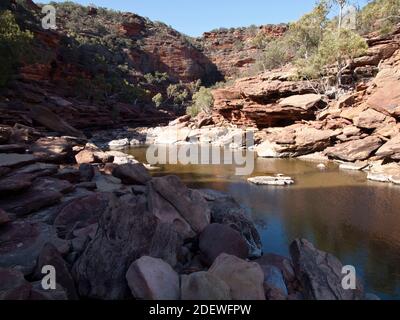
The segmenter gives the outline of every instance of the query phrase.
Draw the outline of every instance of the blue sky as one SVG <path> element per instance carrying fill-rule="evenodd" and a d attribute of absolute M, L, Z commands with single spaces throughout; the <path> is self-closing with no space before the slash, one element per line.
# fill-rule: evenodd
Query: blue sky
<path fill-rule="evenodd" d="M 116 10 L 133 12 L 150 19 L 164 22 L 181 32 L 193 36 L 199 36 L 204 32 L 221 27 L 233 27 L 248 26 L 254 24 L 258 25 L 271 23 L 273 24 L 294 21 L 312 9 L 317 0 L 248 0 L 244 1 L 240 0 L 178 0 L 77 0 L 76 2 L 86 5 L 91 3 L 102 7 L 111 8 Z"/>

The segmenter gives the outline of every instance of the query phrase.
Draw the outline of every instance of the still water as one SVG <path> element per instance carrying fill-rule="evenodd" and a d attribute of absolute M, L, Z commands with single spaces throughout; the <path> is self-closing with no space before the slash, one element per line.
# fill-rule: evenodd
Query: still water
<path fill-rule="evenodd" d="M 253 176 L 281 173 L 293 177 L 297 184 L 287 187 L 265 186 L 256 186 L 247 182 L 245 177 L 236 176 L 234 165 L 165 165 L 153 175 L 175 174 L 179 176 L 190 186 L 196 188 L 208 188 L 224 191 L 230 194 L 241 204 L 250 208 L 262 238 L 264 252 L 271 252 L 289 257 L 288 247 L 295 238 L 305 238 L 313 242 L 317 248 L 334 254 L 346 265 L 355 265 L 358 274 L 363 280 L 367 291 L 374 293 L 383 299 L 400 299 L 400 187 L 387 184 L 367 181 L 365 172 L 340 171 L 337 165 L 330 163 L 325 171 L 317 168 L 318 163 L 298 160 L 256 158 Z M 133 148 L 128 152 L 142 162 L 146 162 L 146 148 Z"/>

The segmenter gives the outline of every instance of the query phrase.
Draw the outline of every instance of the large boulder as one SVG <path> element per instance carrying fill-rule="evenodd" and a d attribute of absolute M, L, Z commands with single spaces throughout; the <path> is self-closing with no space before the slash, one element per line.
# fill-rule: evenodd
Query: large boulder
<path fill-rule="evenodd" d="M 360 128 L 367 129 L 375 129 L 383 125 L 386 119 L 389 119 L 386 115 L 373 109 L 369 108 L 361 113 L 353 119 L 354 124 L 358 127 Z"/>
<path fill-rule="evenodd" d="M 376 156 L 382 157 L 386 157 L 391 158 L 396 160 L 400 160 L 400 134 L 398 134 L 387 142 L 380 148 L 376 151 Z"/>
<path fill-rule="evenodd" d="M 121 179 L 122 183 L 130 185 L 145 185 L 151 178 L 146 168 L 140 163 L 136 164 L 125 164 L 117 166 L 113 171 L 113 175 L 118 178 Z"/>
<path fill-rule="evenodd" d="M 297 239 L 290 245 L 290 251 L 297 277 L 301 283 L 303 289 L 303 293 L 306 299 L 317 300 L 357 300 L 363 298 L 363 290 L 358 282 L 356 290 L 345 290 L 342 286 L 342 281 L 343 277 L 342 270 L 343 266 L 337 258 L 330 254 L 316 249 L 311 243 L 306 240 L 301 239 Z"/>
<path fill-rule="evenodd" d="M 157 226 L 157 228 L 151 244 L 150 251 L 149 255 L 155 258 L 159 258 L 168 263 L 173 267 L 175 267 L 177 263 L 178 254 L 183 244 L 183 239 L 175 229 L 173 225 L 169 223 L 164 223 L 160 222 Z"/>
<path fill-rule="evenodd" d="M 293 265 L 290 259 L 276 254 L 268 253 L 258 259 L 254 260 L 260 265 L 264 272 L 264 275 L 269 275 L 271 267 L 273 267 L 280 271 L 284 281 L 286 287 L 289 294 L 295 293 L 298 289 L 299 285 L 296 276 Z M 275 271 L 271 273 L 277 275 Z M 281 292 L 285 292 L 285 290 L 281 290 Z"/>
<path fill-rule="evenodd" d="M 89 147 L 84 149 L 75 155 L 75 159 L 78 164 L 102 163 L 112 162 L 113 161 L 113 157 L 108 155 L 104 152 L 95 148 L 91 148 Z"/>
<path fill-rule="evenodd" d="M 149 183 L 149 187 L 153 189 L 164 199 L 175 208 L 178 212 L 196 233 L 201 233 L 210 222 L 210 211 L 207 202 L 199 191 L 188 189 L 182 181 L 176 176 L 167 176 L 160 178 L 153 178 Z"/>
<path fill-rule="evenodd" d="M 59 252 L 64 254 L 68 251 L 69 247 L 67 242 L 58 238 L 55 228 L 49 225 L 42 223 L 33 223 L 22 221 L 14 221 L 16 222 L 9 223 L 2 227 L 0 235 L 0 267 L 7 268 L 13 268 L 20 271 L 26 275 L 31 273 L 34 269 L 38 258 L 44 246 L 48 243 L 53 244 Z"/>
<path fill-rule="evenodd" d="M 297 124 L 283 128 L 278 128 L 270 131 L 265 140 L 265 141 L 256 147 L 256 151 L 259 157 L 283 158 L 286 157 L 295 157 L 321 151 L 330 146 L 332 143 L 334 137 L 340 134 L 340 131 L 325 129 L 317 129 L 306 125 Z"/>
<path fill-rule="evenodd" d="M 231 300 L 230 288 L 227 284 L 218 277 L 209 272 L 198 272 L 187 275 L 181 275 L 181 300 L 198 300 L 202 301 L 209 300 Z"/>
<path fill-rule="evenodd" d="M 233 255 L 243 259 L 246 259 L 249 255 L 249 249 L 246 241 L 239 232 L 226 225 L 218 224 L 209 224 L 200 235 L 199 240 L 199 247 L 203 258 L 206 264 L 211 265 L 218 256 L 222 253 Z"/>
<path fill-rule="evenodd" d="M 249 250 L 249 257 L 260 257 L 262 254 L 262 245 L 260 236 L 253 222 L 244 208 L 239 205 L 232 197 L 224 194 L 214 194 L 209 204 L 211 212 L 211 222 L 221 224 L 227 225 L 240 233 L 247 243 Z M 209 193 L 204 196 L 209 197 Z"/>
<path fill-rule="evenodd" d="M 144 256 L 131 264 L 126 274 L 127 281 L 133 295 L 136 299 L 147 300 L 177 300 L 180 298 L 179 277 L 169 264 L 160 259 Z"/>
<path fill-rule="evenodd" d="M 79 294 L 84 297 L 103 299 L 122 299 L 129 296 L 129 289 L 126 282 L 125 276 L 128 269 L 134 261 L 145 255 L 149 255 L 152 245 L 153 240 L 157 231 L 158 219 L 153 215 L 147 211 L 146 201 L 143 197 L 126 196 L 121 199 L 112 197 L 103 212 L 99 222 L 98 230 L 94 238 L 88 245 L 83 253 L 75 263 L 73 267 L 73 276 L 75 280 Z"/>
<path fill-rule="evenodd" d="M 45 137 L 39 139 L 30 147 L 30 151 L 38 158 L 45 161 L 59 162 L 68 160 L 68 157 L 72 157 L 72 152 L 73 144 L 65 138 L 61 137 Z"/>
<path fill-rule="evenodd" d="M 54 226 L 57 227 L 59 233 L 65 237 L 70 237 L 75 229 L 81 229 L 97 223 L 103 213 L 108 207 L 111 195 L 104 193 L 95 193 L 90 195 L 81 197 L 74 199 L 62 207 L 54 221 Z"/>
<path fill-rule="evenodd" d="M 151 181 L 147 186 L 147 192 L 148 208 L 151 213 L 155 216 L 163 223 L 171 225 L 178 234 L 184 239 L 188 239 L 196 237 L 196 233 L 190 225 L 184 218 L 173 204 L 163 197 L 152 187 Z"/>
<path fill-rule="evenodd" d="M 290 81 L 290 76 L 282 72 L 269 72 L 255 77 L 245 78 L 237 80 L 234 84 L 226 88 L 213 90 L 214 101 L 214 113 L 219 117 L 230 122 L 238 125 L 255 126 L 260 128 L 281 126 L 286 125 L 302 120 L 311 120 L 315 118 L 315 112 L 326 104 L 319 95 L 315 94 L 313 87 L 313 83 L 305 81 Z"/>
<path fill-rule="evenodd" d="M 209 271 L 209 272 L 222 280 L 229 286 L 231 294 L 232 300 L 265 300 L 265 295 L 263 286 L 264 276 L 262 269 L 257 263 L 252 262 L 248 262 L 237 257 L 225 254 L 221 254 L 214 262 Z"/>
<path fill-rule="evenodd" d="M 83 133 L 78 130 L 74 128 L 65 121 L 51 111 L 47 108 L 42 106 L 36 105 L 32 105 L 30 109 L 30 114 L 31 118 L 42 125 L 48 129 L 55 131 L 62 134 L 78 137 L 84 137 Z"/>
<path fill-rule="evenodd" d="M 369 136 L 363 139 L 362 139 L 345 142 L 326 149 L 325 154 L 332 158 L 350 162 L 358 161 L 367 159 L 377 150 L 382 146 L 383 142 L 379 137 L 375 136 Z"/>
<path fill-rule="evenodd" d="M 373 91 L 371 95 L 367 98 L 366 104 L 372 108 L 385 112 L 391 115 L 396 117 L 400 115 L 400 84 L 398 80 L 399 65 L 398 62 L 396 66 L 388 64 L 383 66 L 378 74 L 374 80 Z M 400 53 L 396 53 L 398 54 L 394 58 L 399 57 Z"/>

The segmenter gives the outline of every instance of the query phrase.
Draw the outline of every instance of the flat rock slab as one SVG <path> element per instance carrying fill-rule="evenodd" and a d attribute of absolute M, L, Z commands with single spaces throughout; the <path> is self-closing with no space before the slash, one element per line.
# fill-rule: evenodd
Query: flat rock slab
<path fill-rule="evenodd" d="M 121 179 L 122 183 L 129 185 L 145 185 L 151 178 L 147 170 L 142 164 L 138 163 L 139 164 L 126 164 L 120 165 L 113 170 L 113 175 L 118 178 Z"/>
<path fill-rule="evenodd" d="M 10 144 L 6 145 L 0 145 L 0 153 L 24 153 L 26 149 L 26 148 L 24 145 L 14 144 Z"/>
<path fill-rule="evenodd" d="M 248 178 L 248 181 L 254 184 L 259 185 L 270 185 L 281 186 L 290 185 L 294 184 L 294 180 L 290 177 L 280 176 L 260 176 L 258 177 Z"/>
<path fill-rule="evenodd" d="M 33 175 L 29 174 L 19 174 L 0 179 L 0 198 L 2 196 L 1 195 L 5 195 L 11 192 L 18 192 L 27 189 L 32 185 L 32 181 L 34 177 Z"/>
<path fill-rule="evenodd" d="M 368 167 L 369 165 L 370 164 L 366 161 L 362 161 L 360 162 L 356 162 L 354 163 L 350 162 L 340 163 L 339 168 L 339 169 L 343 170 L 354 171 L 359 171 L 364 169 Z"/>
<path fill-rule="evenodd" d="M 35 162 L 36 158 L 34 155 L 30 154 L 23 154 L 9 153 L 7 154 L 0 154 L 0 167 L 11 167 L 20 166 L 31 163 Z"/>
<path fill-rule="evenodd" d="M 12 195 L 6 198 L 0 199 L 0 207 L 9 212 L 14 214 L 18 216 L 22 216 L 27 215 L 40 209 L 57 203 L 61 199 L 63 195 L 60 191 L 65 190 L 65 185 L 61 186 L 56 186 L 56 183 L 47 183 L 44 181 L 40 182 L 39 180 L 38 184 L 33 184 L 31 188 L 24 192 L 19 194 Z"/>
<path fill-rule="evenodd" d="M 325 154 L 332 158 L 341 160 L 349 162 L 362 161 L 367 159 L 377 150 L 382 146 L 383 142 L 379 137 L 375 136 L 370 136 L 363 139 L 345 142 L 326 149 Z"/>
<path fill-rule="evenodd" d="M 20 271 L 26 275 L 31 273 L 35 267 L 40 253 L 46 243 L 52 243 L 60 253 L 64 254 L 68 251 L 69 247 L 67 242 L 58 238 L 55 230 L 52 226 L 42 223 L 32 223 L 21 221 L 15 221 L 4 226 L 0 235 L 0 267 L 7 268 L 13 268 Z"/>

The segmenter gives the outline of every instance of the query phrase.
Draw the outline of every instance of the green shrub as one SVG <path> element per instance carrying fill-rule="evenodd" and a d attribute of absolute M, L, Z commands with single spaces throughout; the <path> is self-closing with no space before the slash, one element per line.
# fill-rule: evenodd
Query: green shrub
<path fill-rule="evenodd" d="M 400 0 L 376 0 L 374 1 L 370 1 L 359 13 L 357 21 L 358 23 L 358 28 L 361 34 L 365 34 L 372 31 L 378 31 L 383 34 L 391 33 L 396 24 L 400 22 Z"/>
<path fill-rule="evenodd" d="M 181 82 L 177 84 L 172 84 L 168 86 L 167 91 L 167 95 L 168 99 L 173 101 L 173 103 L 177 105 L 181 105 L 186 101 L 188 100 L 189 96 L 189 92 L 185 85 Z"/>
<path fill-rule="evenodd" d="M 24 56 L 23 52 L 28 52 L 33 35 L 27 31 L 22 31 L 16 22 L 12 12 L 7 10 L 0 12 L 0 87 L 5 86 L 13 74 L 20 61 Z"/>
<path fill-rule="evenodd" d="M 159 93 L 155 95 L 152 99 L 153 102 L 158 109 L 162 104 L 163 102 L 163 97 L 161 93 Z"/>
<path fill-rule="evenodd" d="M 203 111 L 204 112 L 208 113 L 211 111 L 214 101 L 211 91 L 211 89 L 203 87 L 201 87 L 198 92 L 196 92 L 193 96 L 192 101 L 193 99 L 193 104 L 189 107 L 187 109 L 187 114 L 188 114 L 192 116 L 196 116 L 198 114 Z"/>
<path fill-rule="evenodd" d="M 154 74 L 150 73 L 144 75 L 144 77 L 149 84 L 160 84 L 169 80 L 169 77 L 167 73 L 163 73 L 156 71 Z"/>
<path fill-rule="evenodd" d="M 328 30 L 324 33 L 324 37 L 319 45 L 317 53 L 308 59 L 300 59 L 297 61 L 298 69 L 300 76 L 310 79 L 321 77 L 325 72 L 324 68 L 329 65 L 334 65 L 337 73 L 337 82 L 340 86 L 342 73 L 347 68 L 349 63 L 359 56 L 365 53 L 368 48 L 368 46 L 364 38 L 352 31 L 347 29 L 342 29 L 339 34 L 337 30 Z"/>

